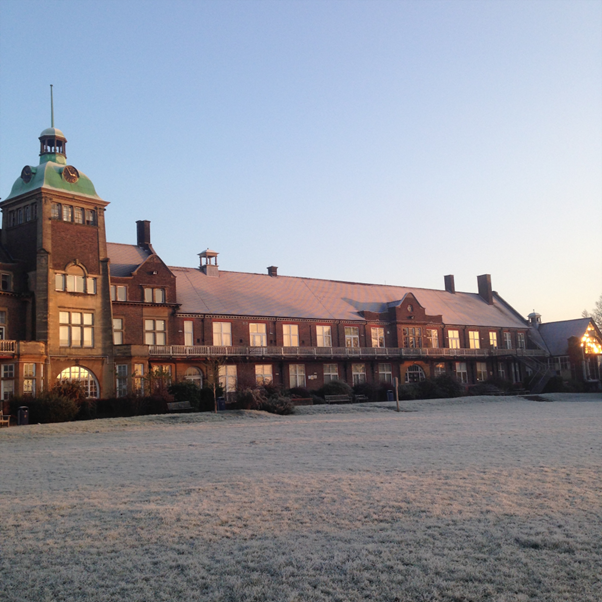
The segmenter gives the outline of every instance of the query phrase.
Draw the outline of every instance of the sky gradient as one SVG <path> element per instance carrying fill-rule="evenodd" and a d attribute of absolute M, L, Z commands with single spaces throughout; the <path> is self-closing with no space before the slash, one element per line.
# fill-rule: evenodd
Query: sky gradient
<path fill-rule="evenodd" d="M 206 247 L 219 251 L 220 269 L 263 273 L 268 265 L 278 265 L 280 274 L 442 289 L 444 274 L 455 274 L 457 290 L 477 292 L 476 275 L 490 272 L 494 289 L 524 316 L 534 309 L 547 321 L 576 318 L 602 294 L 602 1 L 384 1 L 38 2 L 4 0 L 0 5 L 0 196 L 5 199 L 24 164 L 37 164 L 39 132 L 50 125 L 49 84 L 54 84 L 55 123 L 67 136 L 68 161 L 91 178 L 99 195 L 111 203 L 106 213 L 107 237 L 110 242 L 135 243 L 135 220 L 150 219 L 153 246 L 168 265 L 195 266 Z"/>

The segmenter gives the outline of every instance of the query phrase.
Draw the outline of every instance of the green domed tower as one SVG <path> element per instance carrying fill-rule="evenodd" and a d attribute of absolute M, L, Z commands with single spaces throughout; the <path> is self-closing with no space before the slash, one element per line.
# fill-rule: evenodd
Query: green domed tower
<path fill-rule="evenodd" d="M 1 250 L 13 264 L 12 293 L 29 300 L 21 324 L 21 336 L 14 337 L 44 345 L 46 357 L 45 366 L 37 372 L 44 372 L 44 386 L 51 386 L 57 380 L 84 369 L 91 374 L 87 384 L 89 395 L 112 394 L 112 339 L 110 289 L 104 214 L 107 203 L 98 196 L 91 180 L 75 166 L 68 164 L 66 151 L 67 139 L 53 124 L 39 135 L 40 149 L 38 165 L 26 165 L 12 187 L 10 194 L 0 204 L 2 212 Z"/>

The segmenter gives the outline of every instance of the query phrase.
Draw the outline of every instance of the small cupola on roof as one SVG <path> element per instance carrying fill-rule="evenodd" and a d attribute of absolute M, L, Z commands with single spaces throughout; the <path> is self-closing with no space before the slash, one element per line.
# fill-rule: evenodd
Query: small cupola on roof
<path fill-rule="evenodd" d="M 40 164 L 50 161 L 66 165 L 66 145 L 67 141 L 65 136 L 62 131 L 54 127 L 53 95 L 51 86 L 51 127 L 43 130 L 39 138 L 40 142 Z"/>
<path fill-rule="evenodd" d="M 208 276 L 213 277 L 219 277 L 219 269 L 217 261 L 218 252 L 213 251 L 209 249 L 207 249 L 199 254 L 200 260 L 200 270 Z"/>

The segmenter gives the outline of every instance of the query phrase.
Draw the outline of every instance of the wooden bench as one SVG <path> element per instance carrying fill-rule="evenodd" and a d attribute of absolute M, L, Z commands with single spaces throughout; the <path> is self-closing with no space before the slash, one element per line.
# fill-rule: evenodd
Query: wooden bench
<path fill-rule="evenodd" d="M 11 416 L 9 415 L 4 415 L 0 414 L 0 427 L 4 426 L 9 427 L 10 425 L 10 420 Z"/>
<path fill-rule="evenodd" d="M 292 403 L 296 406 L 308 406 L 313 405 L 313 399 L 311 398 L 291 398 Z"/>
<path fill-rule="evenodd" d="M 351 395 L 325 395 L 325 400 L 327 404 L 336 404 L 351 403 Z"/>
<path fill-rule="evenodd" d="M 181 401 L 177 402 L 168 402 L 167 407 L 169 412 L 186 411 L 192 411 L 193 409 L 189 401 Z"/>
<path fill-rule="evenodd" d="M 354 400 L 357 403 L 361 403 L 368 402 L 369 400 L 367 396 L 362 394 L 358 394 L 360 395 L 355 395 Z"/>

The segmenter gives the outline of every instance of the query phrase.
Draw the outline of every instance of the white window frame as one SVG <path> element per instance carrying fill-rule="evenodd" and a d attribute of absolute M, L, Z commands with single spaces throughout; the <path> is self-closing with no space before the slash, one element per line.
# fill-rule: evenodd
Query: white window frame
<path fill-rule="evenodd" d="M 332 341 L 331 326 L 327 325 L 316 325 L 316 333 L 317 347 L 332 347 Z"/>
<path fill-rule="evenodd" d="M 366 367 L 365 363 L 353 363 L 352 366 L 352 381 L 353 385 L 363 384 L 366 383 Z"/>
<path fill-rule="evenodd" d="M 488 378 L 488 373 L 487 366 L 486 362 L 476 362 L 476 382 L 485 382 Z"/>
<path fill-rule="evenodd" d="M 334 380 L 339 380 L 338 364 L 324 364 L 323 369 L 324 383 L 330 382 Z"/>
<path fill-rule="evenodd" d="M 448 348 L 453 349 L 461 349 L 460 342 L 460 335 L 459 330 L 455 329 L 451 329 L 447 331 L 448 339 Z"/>
<path fill-rule="evenodd" d="M 489 343 L 491 348 L 493 349 L 497 349 L 498 347 L 498 343 L 497 332 L 493 331 L 489 331 Z"/>
<path fill-rule="evenodd" d="M 518 332 L 517 335 L 517 349 L 525 349 L 526 347 L 525 333 Z"/>
<path fill-rule="evenodd" d="M 1 398 L 4 402 L 8 400 L 14 395 L 15 391 L 15 380 L 3 380 L 1 383 Z"/>
<path fill-rule="evenodd" d="M 439 334 L 437 329 L 426 329 L 426 333 L 425 340 L 426 346 L 430 348 L 439 348 L 439 339 L 438 334 Z"/>
<path fill-rule="evenodd" d="M 72 381 L 80 382 L 83 385 L 87 398 L 98 398 L 99 394 L 99 387 L 98 382 L 94 374 L 86 368 L 79 366 L 72 366 L 65 369 L 57 375 L 58 382 L 65 381 L 73 382 Z"/>
<path fill-rule="evenodd" d="M 299 387 L 305 387 L 306 385 L 305 364 L 289 364 L 289 376 L 290 388 Z"/>
<path fill-rule="evenodd" d="M 257 386 L 263 386 L 269 384 L 273 382 L 273 370 L 271 364 L 255 364 L 255 377 Z"/>
<path fill-rule="evenodd" d="M 162 319 L 158 319 L 144 318 L 144 339 L 146 345 L 161 346 L 165 346 L 167 343 L 167 327 L 166 320 Z"/>
<path fill-rule="evenodd" d="M 35 397 L 36 389 L 36 364 L 28 362 L 23 364 L 23 394 L 29 394 Z"/>
<path fill-rule="evenodd" d="M 59 344 L 61 347 L 80 348 L 94 348 L 94 313 L 82 312 L 59 311 Z"/>
<path fill-rule="evenodd" d="M 186 370 L 184 376 L 184 381 L 191 382 L 197 386 L 197 387 L 202 388 L 203 386 L 203 374 L 200 368 L 193 366 L 189 366 Z"/>
<path fill-rule="evenodd" d="M 124 345 L 124 318 L 118 318 L 113 318 L 113 345 Z"/>
<path fill-rule="evenodd" d="M 480 335 L 479 331 L 471 330 L 469 330 L 469 348 L 472 349 L 480 349 Z"/>
<path fill-rule="evenodd" d="M 378 369 L 379 381 L 382 382 L 392 383 L 393 379 L 392 369 L 392 365 L 389 363 L 378 363 Z"/>
<path fill-rule="evenodd" d="M 213 322 L 212 329 L 213 327 L 213 346 L 223 346 L 228 347 L 232 345 L 232 324 L 229 322 Z"/>
<path fill-rule="evenodd" d="M 385 348 L 385 333 L 383 327 L 371 327 L 371 340 L 373 348 Z"/>
<path fill-rule="evenodd" d="M 459 382 L 463 384 L 468 384 L 468 375 L 467 366 L 466 362 L 455 362 L 455 371 L 456 377 Z"/>
<path fill-rule="evenodd" d="M 402 330 L 403 340 L 403 344 L 404 348 L 422 348 L 422 327 L 404 327 Z"/>
<path fill-rule="evenodd" d="M 110 290 L 111 288 L 111 301 L 127 301 L 127 286 L 123 285 L 111 285 Z"/>
<path fill-rule="evenodd" d="M 359 335 L 359 327 L 351 326 L 345 326 L 345 348 L 360 348 Z"/>
<path fill-rule="evenodd" d="M 250 323 L 249 325 L 250 347 L 267 347 L 267 329 L 265 323 Z"/>
<path fill-rule="evenodd" d="M 128 364 L 115 364 L 116 384 L 116 397 L 123 397 L 127 396 L 128 392 Z"/>
<path fill-rule="evenodd" d="M 408 367 L 405 373 L 405 378 L 404 380 L 406 384 L 412 384 L 426 380 L 426 375 L 424 370 L 420 365 L 414 364 Z"/>
<path fill-rule="evenodd" d="M 232 393 L 236 392 L 237 384 L 237 365 L 223 365 L 219 367 L 219 383 L 225 394 Z"/>
<path fill-rule="evenodd" d="M 511 332 L 507 331 L 503 333 L 504 337 L 504 341 L 505 349 L 512 349 L 512 336 Z"/>
<path fill-rule="evenodd" d="M 299 330 L 297 324 L 282 324 L 283 334 L 283 347 L 299 347 Z"/>
<path fill-rule="evenodd" d="M 190 347 L 194 345 L 194 324 L 192 320 L 185 320 L 183 325 L 184 335 L 184 345 Z"/>

